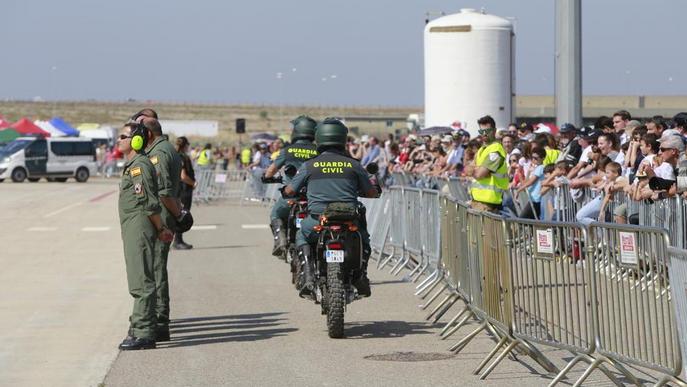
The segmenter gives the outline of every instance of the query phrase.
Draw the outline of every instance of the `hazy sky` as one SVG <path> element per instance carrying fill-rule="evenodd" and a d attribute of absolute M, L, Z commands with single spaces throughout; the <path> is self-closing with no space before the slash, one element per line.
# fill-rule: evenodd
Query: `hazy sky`
<path fill-rule="evenodd" d="M 285 103 L 289 104 L 404 105 L 423 105 L 423 30 L 426 11 L 455 12 L 464 7 L 483 8 L 490 14 L 516 18 L 516 90 L 518 94 L 553 94 L 554 0 L 409 1 L 389 0 L 291 0 L 285 1 L 181 0 L 0 0 L 0 98 L 18 98 L 123 100 L 129 98 L 197 102 Z M 687 83 L 684 18 L 687 13 L 687 0 L 583 0 L 583 86 L 585 94 L 685 94 Z M 278 71 L 285 75 L 277 80 Z"/>

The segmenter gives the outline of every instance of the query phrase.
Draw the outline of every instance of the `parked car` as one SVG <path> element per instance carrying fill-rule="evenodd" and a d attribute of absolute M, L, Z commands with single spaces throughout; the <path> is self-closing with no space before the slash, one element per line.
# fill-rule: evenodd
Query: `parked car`
<path fill-rule="evenodd" d="M 0 151 L 0 183 L 9 177 L 15 182 L 22 182 L 27 179 L 31 182 L 35 182 L 44 177 L 49 181 L 63 182 L 72 177 L 79 182 L 86 182 L 92 173 L 96 173 L 96 156 L 94 143 L 90 138 L 70 137 L 43 138 L 38 137 L 20 137 L 9 143 Z"/>

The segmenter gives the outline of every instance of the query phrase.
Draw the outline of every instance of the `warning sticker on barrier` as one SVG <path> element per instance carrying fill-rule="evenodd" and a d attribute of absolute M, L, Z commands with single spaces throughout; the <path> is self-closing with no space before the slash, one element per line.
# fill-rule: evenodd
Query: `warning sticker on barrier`
<path fill-rule="evenodd" d="M 227 175 L 225 174 L 219 174 L 215 175 L 215 183 L 225 183 Z"/>
<path fill-rule="evenodd" d="M 554 254 L 553 243 L 553 234 L 551 229 L 547 229 L 543 230 L 539 229 L 541 230 L 536 230 L 536 245 L 537 253 L 544 254 L 550 254 L 550 255 Z"/>
<path fill-rule="evenodd" d="M 638 262 L 637 243 L 635 234 L 631 232 L 619 232 L 620 246 L 620 255 L 621 263 L 626 264 L 637 264 Z"/>

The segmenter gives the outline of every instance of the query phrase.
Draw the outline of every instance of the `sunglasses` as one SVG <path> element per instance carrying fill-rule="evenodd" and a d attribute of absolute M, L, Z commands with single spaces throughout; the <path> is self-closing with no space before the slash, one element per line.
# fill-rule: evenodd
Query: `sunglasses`
<path fill-rule="evenodd" d="M 532 158 L 531 156 L 532 160 L 542 160 L 542 158 L 538 156 L 532 156 Z"/>
<path fill-rule="evenodd" d="M 119 135 L 119 140 L 123 140 L 133 137 L 131 136 L 130 136 L 122 134 L 123 135 Z"/>
<path fill-rule="evenodd" d="M 673 150 L 675 148 L 665 148 L 661 147 L 660 150 L 661 152 L 665 152 Z"/>

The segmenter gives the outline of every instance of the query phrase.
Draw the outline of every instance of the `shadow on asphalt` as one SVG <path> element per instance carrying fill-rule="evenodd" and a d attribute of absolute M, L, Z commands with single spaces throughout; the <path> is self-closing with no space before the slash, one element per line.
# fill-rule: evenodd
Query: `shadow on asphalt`
<path fill-rule="evenodd" d="M 276 328 L 285 325 L 288 319 L 276 317 L 285 314 L 285 312 L 264 313 L 220 316 L 196 317 L 175 319 L 170 322 L 171 342 L 158 343 L 158 347 L 165 348 L 183 347 L 230 342 L 244 342 L 264 340 L 290 333 L 299 330 L 295 328 Z"/>
<path fill-rule="evenodd" d="M 345 323 L 344 331 L 347 339 L 391 338 L 396 338 L 408 335 L 421 334 L 432 334 L 432 324 L 420 322 L 418 323 L 402 321 L 375 321 L 373 322 L 357 322 Z"/>

